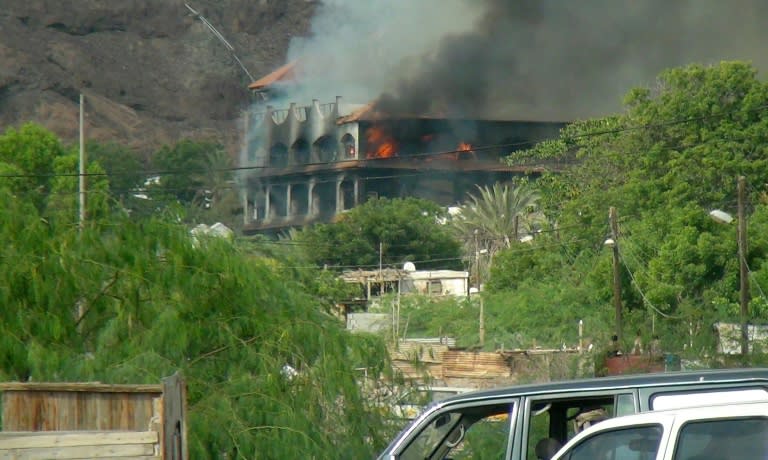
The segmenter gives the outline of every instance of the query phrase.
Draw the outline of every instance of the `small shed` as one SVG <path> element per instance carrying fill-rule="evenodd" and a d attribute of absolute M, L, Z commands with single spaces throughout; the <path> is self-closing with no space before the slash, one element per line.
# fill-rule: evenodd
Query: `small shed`
<path fill-rule="evenodd" d="M 468 296 L 469 276 L 468 271 L 440 270 L 427 271 L 391 269 L 387 269 L 364 271 L 365 270 L 349 271 L 342 274 L 341 279 L 348 283 L 356 283 L 363 287 L 365 298 L 369 300 L 384 293 L 419 294 L 431 296 L 449 296 L 464 297 Z"/>

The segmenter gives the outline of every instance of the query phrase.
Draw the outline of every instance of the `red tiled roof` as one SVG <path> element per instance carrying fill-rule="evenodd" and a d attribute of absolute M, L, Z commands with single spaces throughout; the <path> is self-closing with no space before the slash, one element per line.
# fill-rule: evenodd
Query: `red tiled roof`
<path fill-rule="evenodd" d="M 252 90 L 258 90 L 269 86 L 277 82 L 285 81 L 293 79 L 295 75 L 296 60 L 282 66 L 261 78 L 249 84 L 248 88 Z"/>

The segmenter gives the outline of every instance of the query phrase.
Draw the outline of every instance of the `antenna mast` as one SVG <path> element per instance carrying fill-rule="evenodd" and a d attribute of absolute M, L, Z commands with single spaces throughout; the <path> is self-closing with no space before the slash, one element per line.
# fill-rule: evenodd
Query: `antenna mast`
<path fill-rule="evenodd" d="M 251 82 L 255 80 L 251 74 L 243 64 L 234 52 L 234 48 L 212 24 L 204 17 L 197 11 L 192 8 L 189 4 L 185 3 L 186 8 L 206 26 L 224 45 L 230 52 L 235 60 L 241 68 L 246 74 Z"/>

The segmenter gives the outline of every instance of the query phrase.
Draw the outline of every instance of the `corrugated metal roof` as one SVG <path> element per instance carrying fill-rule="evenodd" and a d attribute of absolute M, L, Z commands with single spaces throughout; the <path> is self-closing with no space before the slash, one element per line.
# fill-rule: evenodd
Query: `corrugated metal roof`
<path fill-rule="evenodd" d="M 512 373 L 503 355 L 493 352 L 468 352 L 448 350 L 443 355 L 443 373 L 445 377 L 462 377 L 485 378 L 508 377 Z"/>

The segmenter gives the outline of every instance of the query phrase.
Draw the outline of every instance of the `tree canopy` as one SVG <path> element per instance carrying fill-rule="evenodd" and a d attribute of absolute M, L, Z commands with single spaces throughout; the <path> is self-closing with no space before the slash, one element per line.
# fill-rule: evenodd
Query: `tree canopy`
<path fill-rule="evenodd" d="M 380 262 L 385 265 L 401 267 L 404 262 L 411 261 L 420 269 L 461 267 L 460 244 L 451 236 L 449 227 L 443 223 L 447 220 L 447 210 L 430 201 L 416 198 L 389 199 L 385 198 L 375 198 L 339 216 L 336 222 L 316 225 L 296 233 L 295 241 L 309 248 L 308 255 L 316 264 L 342 268 L 353 268 L 372 269 L 378 267 Z"/>
<path fill-rule="evenodd" d="M 44 185 L 50 192 L 39 200 L 15 194 L 12 185 L 0 186 L 0 236 L 5 242 L 0 251 L 0 379 L 22 381 L 100 381 L 114 383 L 155 383 L 179 371 L 188 383 L 188 411 L 190 458 L 277 458 L 322 457 L 343 443 L 350 458 L 371 458 L 393 433 L 361 384 L 362 368 L 372 377 L 388 373 L 386 349 L 378 337 L 346 332 L 342 321 L 329 314 L 327 306 L 316 301 L 306 282 L 274 257 L 258 256 L 239 243 L 211 236 L 191 236 L 187 226 L 158 216 L 137 219 L 124 213 L 95 213 L 82 225 L 76 225 L 76 211 L 77 157 L 70 155 L 46 132 L 30 128 L 23 132 L 34 145 L 40 145 L 39 135 L 54 147 Z M 100 188 L 105 197 L 108 188 L 102 172 Z M 322 280 L 314 279 L 314 291 L 322 292 Z M 12 164 L 18 171 L 28 167 L 23 160 Z M 38 209 L 37 202 L 50 203 L 46 209 Z M 19 136 L 14 130 L 5 136 Z M 34 151 L 21 145 L 21 151 Z"/>
<path fill-rule="evenodd" d="M 625 100 L 625 113 L 600 119 L 575 122 L 564 128 L 560 138 L 510 156 L 509 162 L 534 159 L 574 157 L 577 165 L 561 173 L 546 175 L 536 183 L 542 193 L 541 203 L 550 220 L 558 224 L 556 249 L 536 256 L 515 256 L 515 248 L 497 261 L 496 288 L 505 289 L 501 279 L 508 278 L 507 286 L 536 282 L 524 274 L 563 273 L 552 265 L 552 256 L 558 253 L 563 266 L 572 271 L 572 261 L 590 257 L 594 261 L 578 279 L 567 275 L 561 279 L 593 283 L 590 296 L 595 308 L 611 309 L 611 267 L 601 243 L 611 234 L 607 219 L 609 206 L 618 208 L 623 303 L 628 311 L 638 313 L 636 326 L 672 329 L 668 337 L 671 347 L 697 349 L 696 341 L 712 335 L 694 333 L 708 330 L 713 321 L 737 321 L 738 276 L 735 229 L 717 225 L 706 215 L 710 209 L 721 208 L 735 214 L 737 176 L 744 175 L 750 185 L 748 262 L 754 288 L 764 278 L 764 185 L 767 181 L 768 85 L 758 79 L 757 70 L 745 62 L 724 62 L 713 66 L 695 65 L 663 71 L 654 87 L 630 90 Z M 756 307 L 765 302 L 759 288 L 752 303 Z M 752 308 L 751 321 L 766 320 L 759 316 L 761 308 Z M 607 336 L 614 329 L 605 323 L 602 335 Z"/>

